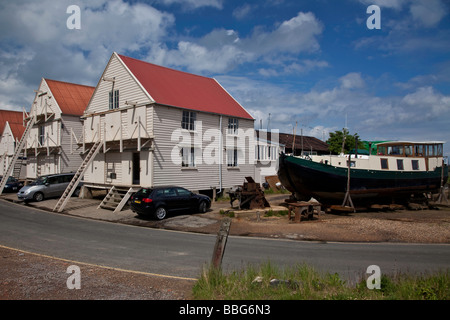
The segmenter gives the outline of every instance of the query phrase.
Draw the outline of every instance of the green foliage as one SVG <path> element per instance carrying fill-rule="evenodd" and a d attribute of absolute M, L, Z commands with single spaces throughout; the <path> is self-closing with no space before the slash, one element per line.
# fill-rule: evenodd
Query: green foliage
<path fill-rule="evenodd" d="M 358 140 L 358 148 L 364 148 L 364 144 L 360 140 L 358 134 L 350 135 L 346 128 L 341 131 L 330 132 L 330 138 L 326 141 L 329 146 L 329 150 L 335 154 L 340 154 L 342 151 L 342 145 L 345 136 L 344 150 L 343 151 L 345 154 L 348 153 L 355 148 L 356 144 L 356 137 Z"/>
<path fill-rule="evenodd" d="M 288 210 L 282 210 L 274 211 L 271 209 L 269 209 L 265 214 L 266 217 L 276 216 L 278 217 L 287 216 L 289 212 Z"/>
<path fill-rule="evenodd" d="M 425 275 L 414 275 L 402 274 L 381 276 L 381 289 L 367 289 L 366 278 L 352 286 L 340 278 L 338 274 L 322 273 L 305 264 L 287 268 L 280 268 L 270 262 L 258 266 L 250 265 L 245 269 L 226 274 L 221 270 L 210 267 L 205 269 L 202 275 L 193 288 L 193 295 L 195 299 L 240 300 L 286 300 L 299 299 L 354 300 L 365 299 L 377 300 L 381 299 L 392 300 L 450 300 L 450 273 L 446 271 Z"/>

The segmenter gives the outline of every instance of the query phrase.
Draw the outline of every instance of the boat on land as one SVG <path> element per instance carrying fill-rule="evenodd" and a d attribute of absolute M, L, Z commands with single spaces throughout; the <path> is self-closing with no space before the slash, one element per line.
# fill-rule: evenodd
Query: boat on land
<path fill-rule="evenodd" d="M 448 166 L 443 155 L 443 146 L 445 142 L 437 141 L 416 142 L 412 141 L 391 141 L 377 144 L 377 151 L 375 155 L 360 155 L 356 154 L 295 156 L 283 154 L 279 156 L 278 175 L 281 183 L 294 195 L 297 200 L 304 200 L 312 197 L 324 204 L 336 204 L 346 198 L 348 188 L 351 199 L 355 204 L 386 203 L 405 203 L 413 196 L 421 196 L 425 193 L 437 193 L 448 179 Z"/>

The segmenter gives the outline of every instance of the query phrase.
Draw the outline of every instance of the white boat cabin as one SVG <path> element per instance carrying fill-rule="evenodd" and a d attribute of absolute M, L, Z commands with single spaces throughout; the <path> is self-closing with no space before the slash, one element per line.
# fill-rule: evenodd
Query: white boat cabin
<path fill-rule="evenodd" d="M 376 170 L 403 171 L 432 171 L 442 166 L 443 160 L 443 146 L 445 142 L 439 141 L 411 142 L 413 141 L 398 141 L 394 142 L 385 142 L 377 144 L 377 151 L 376 155 L 344 155 L 310 156 L 313 161 L 322 163 L 338 167 L 348 167 L 348 158 L 350 157 L 350 164 L 351 168 L 361 169 Z"/>

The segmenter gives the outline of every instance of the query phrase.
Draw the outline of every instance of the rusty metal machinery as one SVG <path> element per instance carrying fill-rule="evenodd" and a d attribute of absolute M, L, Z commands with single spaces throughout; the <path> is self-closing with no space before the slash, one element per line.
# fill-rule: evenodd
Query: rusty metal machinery
<path fill-rule="evenodd" d="M 238 186 L 233 189 L 229 192 L 231 206 L 233 206 L 233 202 L 236 200 L 239 200 L 239 209 L 250 209 L 248 210 L 257 209 L 262 209 L 266 207 L 270 207 L 270 205 L 266 199 L 262 190 L 260 184 L 255 182 L 252 177 L 246 177 L 247 182 L 244 182 L 243 186 Z"/>

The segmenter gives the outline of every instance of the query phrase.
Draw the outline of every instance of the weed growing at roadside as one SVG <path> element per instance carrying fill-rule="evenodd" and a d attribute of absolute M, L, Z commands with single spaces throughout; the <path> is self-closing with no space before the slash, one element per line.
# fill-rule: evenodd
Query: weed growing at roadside
<path fill-rule="evenodd" d="M 337 274 L 321 273 L 309 266 L 304 264 L 293 267 L 282 269 L 268 262 L 259 266 L 250 265 L 245 269 L 230 272 L 226 274 L 221 270 L 210 267 L 205 268 L 202 275 L 193 288 L 194 299 L 245 300 L 289 300 L 293 299 L 334 300 L 384 299 L 395 300 L 450 300 L 450 276 L 448 271 L 425 275 L 404 275 L 400 274 L 395 276 L 381 275 L 381 290 L 368 290 L 365 278 L 352 287 Z"/>

